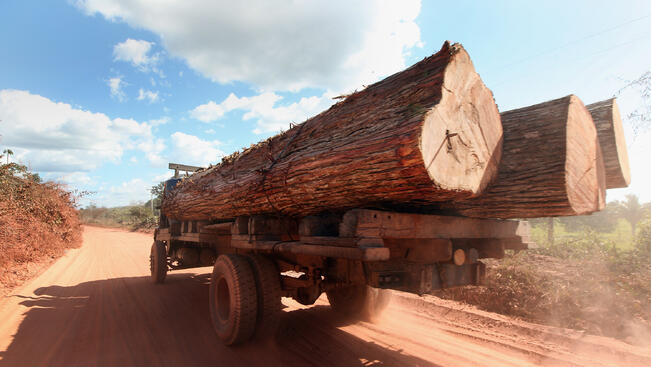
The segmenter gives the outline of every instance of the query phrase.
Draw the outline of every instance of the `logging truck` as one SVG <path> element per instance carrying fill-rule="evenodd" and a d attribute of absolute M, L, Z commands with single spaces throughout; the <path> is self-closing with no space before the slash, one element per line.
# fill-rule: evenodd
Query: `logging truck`
<path fill-rule="evenodd" d="M 176 220 L 161 214 L 159 227 L 155 231 L 150 258 L 151 277 L 154 282 L 163 283 L 168 271 L 213 265 L 209 294 L 209 306 L 212 324 L 219 338 L 228 345 L 244 342 L 252 338 L 266 338 L 274 332 L 281 310 L 281 297 L 290 297 L 303 305 L 311 305 L 325 292 L 333 310 L 354 317 L 366 318 L 376 316 L 388 302 L 388 288 L 422 295 L 437 289 L 481 284 L 485 269 L 480 258 L 502 258 L 506 249 L 525 250 L 529 242 L 529 227 L 526 221 L 485 219 L 409 213 L 369 209 L 352 209 L 339 212 L 328 212 L 301 217 L 291 217 L 279 215 L 243 215 L 227 220 Z M 165 182 L 163 202 L 180 180 L 178 171 L 198 171 L 198 167 L 170 164 L 170 168 L 176 171 L 175 177 Z"/>
<path fill-rule="evenodd" d="M 325 111 L 284 132 L 222 159 L 221 163 L 207 168 L 170 164 L 176 176 L 165 183 L 160 219 L 150 257 L 152 281 L 162 284 L 168 271 L 213 265 L 209 301 L 212 324 L 220 339 L 229 345 L 272 334 L 281 312 L 281 296 L 309 306 L 325 293 L 333 309 L 349 316 L 372 317 L 386 304 L 389 289 L 421 294 L 444 288 L 481 284 L 485 270 L 481 258 L 502 258 L 506 250 L 523 250 L 530 244 L 528 223 L 517 218 L 583 215 L 604 209 L 606 188 L 627 186 L 631 178 L 618 108 L 613 99 L 586 106 L 574 95 L 502 113 L 498 111 L 491 91 L 482 83 L 462 45 L 445 42 L 440 51 L 404 70 L 348 96 Z"/>

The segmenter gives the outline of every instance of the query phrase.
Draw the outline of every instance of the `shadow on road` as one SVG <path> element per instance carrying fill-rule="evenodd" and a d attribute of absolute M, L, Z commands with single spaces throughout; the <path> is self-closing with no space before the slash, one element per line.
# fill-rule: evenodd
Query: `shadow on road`
<path fill-rule="evenodd" d="M 29 308 L 9 348 L 0 354 L 2 366 L 76 366 L 99 365 L 140 366 L 194 366 L 210 364 L 241 366 L 256 365 L 275 366 L 331 365 L 344 366 L 434 366 L 429 362 L 361 339 L 337 328 L 349 322 L 339 317 L 326 306 L 318 306 L 284 313 L 282 326 L 275 339 L 267 342 L 227 348 L 218 342 L 210 324 L 207 306 L 209 274 L 169 274 L 165 285 L 153 285 L 147 277 L 118 278 L 85 282 L 71 287 L 52 286 L 36 289 L 34 297 L 26 297 L 21 304 Z"/>

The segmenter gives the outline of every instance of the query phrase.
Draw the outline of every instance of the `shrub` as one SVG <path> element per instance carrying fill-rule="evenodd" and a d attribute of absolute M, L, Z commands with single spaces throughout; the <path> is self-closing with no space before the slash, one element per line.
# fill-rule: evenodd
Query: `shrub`
<path fill-rule="evenodd" d="M 18 281 L 16 274 L 20 274 L 27 263 L 60 256 L 66 248 L 78 246 L 81 242 L 81 230 L 78 214 L 75 208 L 75 197 L 61 186 L 51 182 L 42 182 L 39 176 L 30 172 L 25 166 L 14 163 L 0 165 L 0 285 L 9 285 Z"/>

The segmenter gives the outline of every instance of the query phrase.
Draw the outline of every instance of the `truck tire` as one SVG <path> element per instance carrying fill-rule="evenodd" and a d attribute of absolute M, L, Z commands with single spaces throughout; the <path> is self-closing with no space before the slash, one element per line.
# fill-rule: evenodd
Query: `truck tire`
<path fill-rule="evenodd" d="M 154 283 L 163 283 L 166 277 L 168 269 L 166 248 L 164 243 L 160 241 L 155 241 L 152 245 L 150 253 L 150 266 L 151 278 Z"/>
<path fill-rule="evenodd" d="M 241 343 L 250 339 L 255 332 L 258 305 L 255 278 L 250 264 L 245 256 L 233 254 L 225 254 L 218 257 L 214 265 L 209 291 L 209 301 L 210 313 L 213 327 L 218 336 L 225 345 L 231 345 Z"/>
<path fill-rule="evenodd" d="M 279 326 L 282 309 L 281 298 L 282 297 L 281 286 L 280 273 L 274 261 L 262 255 L 249 255 L 247 256 L 253 271 L 256 283 L 258 304 L 257 313 L 257 323 L 254 338 L 259 340 L 273 337 Z"/>
<path fill-rule="evenodd" d="M 388 290 L 375 288 L 364 285 L 355 285 L 346 287 L 336 288 L 326 291 L 327 298 L 330 303 L 333 310 L 348 317 L 357 318 L 370 321 L 378 317 L 388 304 L 390 300 L 391 296 Z"/>

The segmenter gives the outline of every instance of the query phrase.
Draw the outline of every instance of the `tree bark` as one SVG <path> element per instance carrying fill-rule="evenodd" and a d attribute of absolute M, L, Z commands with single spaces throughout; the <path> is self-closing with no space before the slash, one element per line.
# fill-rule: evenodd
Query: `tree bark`
<path fill-rule="evenodd" d="M 605 173 L 595 126 L 589 113 L 578 97 L 572 95 L 560 99 L 501 113 L 504 134 L 503 155 L 500 163 L 498 176 L 494 183 L 480 197 L 448 204 L 461 215 L 482 218 L 522 218 L 583 215 L 603 209 L 605 205 Z"/>
<path fill-rule="evenodd" d="M 614 98 L 591 104 L 586 106 L 593 118 L 597 131 L 599 141 L 603 154 L 605 169 L 606 186 L 608 189 L 627 187 L 630 183 L 630 171 L 626 143 L 620 113 L 615 98 Z"/>
<path fill-rule="evenodd" d="M 326 111 L 283 133 L 224 159 L 221 163 L 182 181 L 163 201 L 163 211 L 168 217 L 183 220 L 232 218 L 241 215 L 272 213 L 293 216 L 303 216 L 323 211 L 386 205 L 425 205 L 479 195 L 496 176 L 501 154 L 502 128 L 492 94 L 483 84 L 468 55 L 461 45 L 446 42 L 439 52 L 404 70 L 349 96 Z"/>

